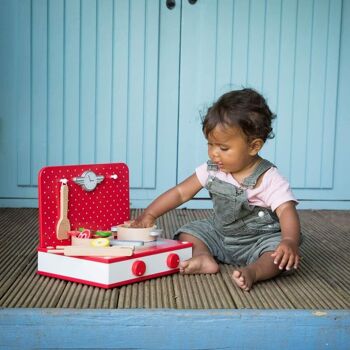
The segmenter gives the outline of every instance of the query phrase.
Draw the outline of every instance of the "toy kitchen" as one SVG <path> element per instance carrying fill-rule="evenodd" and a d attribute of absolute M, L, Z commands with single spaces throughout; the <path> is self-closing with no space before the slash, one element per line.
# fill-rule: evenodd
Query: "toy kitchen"
<path fill-rule="evenodd" d="M 38 274 L 42 275 L 104 288 L 111 288 L 179 272 L 179 262 L 192 257 L 192 243 L 160 238 L 161 232 L 156 226 L 148 228 L 134 228 L 130 226 L 129 171 L 127 165 L 123 163 L 104 164 L 49 166 L 42 168 L 38 178 L 39 200 L 39 221 Z"/>

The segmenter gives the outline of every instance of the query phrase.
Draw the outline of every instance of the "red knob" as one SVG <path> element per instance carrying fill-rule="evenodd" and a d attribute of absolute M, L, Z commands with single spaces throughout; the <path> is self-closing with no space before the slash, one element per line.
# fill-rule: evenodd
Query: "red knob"
<path fill-rule="evenodd" d="M 138 260 L 134 262 L 132 266 L 132 273 L 136 276 L 141 276 L 145 273 L 146 269 L 146 265 L 143 261 L 139 260 Z"/>
<path fill-rule="evenodd" d="M 180 260 L 179 256 L 177 254 L 173 253 L 169 255 L 168 254 L 167 261 L 167 266 L 170 268 L 177 268 L 179 264 Z"/>

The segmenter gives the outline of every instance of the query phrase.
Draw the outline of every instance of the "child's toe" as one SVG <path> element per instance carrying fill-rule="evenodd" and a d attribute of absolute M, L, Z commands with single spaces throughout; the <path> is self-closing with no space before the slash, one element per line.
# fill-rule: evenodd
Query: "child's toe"
<path fill-rule="evenodd" d="M 237 281 L 235 282 L 240 283 L 242 281 L 243 277 L 242 272 L 238 270 L 235 270 L 233 273 L 233 278 Z"/>

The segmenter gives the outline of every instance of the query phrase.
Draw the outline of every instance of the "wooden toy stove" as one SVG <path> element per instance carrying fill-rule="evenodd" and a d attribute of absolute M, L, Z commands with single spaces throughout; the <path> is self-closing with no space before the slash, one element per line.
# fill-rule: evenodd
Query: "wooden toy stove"
<path fill-rule="evenodd" d="M 179 261 L 189 259 L 192 255 L 192 247 L 191 243 L 157 238 L 149 241 L 132 243 L 110 238 L 110 242 L 116 242 L 116 246 L 105 248 L 96 247 L 73 245 L 79 238 L 68 236 L 67 232 L 81 228 L 86 228 L 101 232 L 110 231 L 112 227 L 123 224 L 130 219 L 129 196 L 129 176 L 128 167 L 122 163 L 58 166 L 43 167 L 39 173 L 39 208 L 40 240 L 38 250 L 38 274 L 86 284 L 104 288 L 110 288 L 178 272 Z M 94 239 L 95 243 L 102 241 Z"/>

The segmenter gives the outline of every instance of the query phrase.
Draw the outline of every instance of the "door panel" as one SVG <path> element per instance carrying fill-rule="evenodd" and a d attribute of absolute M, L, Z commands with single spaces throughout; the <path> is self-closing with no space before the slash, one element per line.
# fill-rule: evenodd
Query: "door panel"
<path fill-rule="evenodd" d="M 221 1 L 201 0 L 194 7 L 184 0 L 182 12 L 179 130 L 178 181 L 191 174 L 198 165 L 206 161 L 206 141 L 202 136 L 200 115 L 204 115 L 206 108 L 224 92 L 243 87 L 251 87 L 262 92 L 267 99 L 271 109 L 278 115 L 274 123 L 275 139 L 268 140 L 261 155 L 274 162 L 285 176 L 289 178 L 293 187 L 301 194 L 307 189 L 332 189 L 334 180 L 334 155 L 341 16 L 341 1 Z M 205 192 L 200 192 L 199 197 L 207 196 Z"/>
<path fill-rule="evenodd" d="M 173 186 L 176 182 L 176 154 L 178 103 L 178 58 L 180 34 L 180 20 L 181 6 L 177 6 L 171 11 L 167 9 L 165 1 L 151 0 L 104 0 L 68 1 L 24 0 L 14 2 L 13 17 L 19 16 L 21 20 L 16 23 L 17 43 L 15 49 L 18 56 L 27 58 L 12 64 L 13 72 L 22 72 L 17 78 L 19 103 L 17 113 L 19 128 L 15 131 L 18 142 L 17 162 L 13 165 L 17 180 L 14 184 L 15 192 L 29 191 L 36 197 L 37 173 L 41 167 L 47 165 L 76 164 L 115 162 L 126 162 L 130 169 L 132 196 L 139 200 L 150 200 L 163 189 Z M 158 149 L 167 144 L 167 155 Z M 13 192 L 4 196 L 14 196 Z"/>

